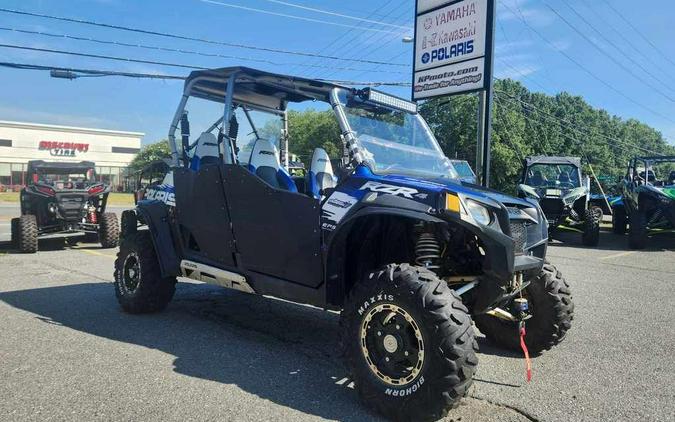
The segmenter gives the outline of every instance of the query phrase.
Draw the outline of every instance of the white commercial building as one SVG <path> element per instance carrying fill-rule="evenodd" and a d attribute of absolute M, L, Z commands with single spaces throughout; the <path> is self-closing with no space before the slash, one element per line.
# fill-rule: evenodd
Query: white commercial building
<path fill-rule="evenodd" d="M 0 121 L 0 191 L 20 189 L 26 182 L 26 170 L 28 161 L 35 160 L 68 162 L 91 161 L 96 164 L 96 173 L 100 180 L 113 185 L 114 190 L 121 190 L 125 188 L 128 178 L 126 169 L 140 149 L 143 133 L 106 130 L 30 123 L 6 121 Z"/>

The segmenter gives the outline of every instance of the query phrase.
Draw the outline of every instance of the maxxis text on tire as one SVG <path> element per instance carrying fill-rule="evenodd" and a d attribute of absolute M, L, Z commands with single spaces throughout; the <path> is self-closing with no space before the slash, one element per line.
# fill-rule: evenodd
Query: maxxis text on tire
<path fill-rule="evenodd" d="M 162 277 L 152 241 L 150 231 L 144 230 L 125 236 L 121 244 L 115 263 L 114 284 L 116 296 L 123 310 L 130 313 L 148 313 L 163 310 L 171 300 L 175 292 L 176 277 Z M 133 269 L 136 278 L 130 275 Z M 131 268 L 137 264 L 136 269 Z"/>
<path fill-rule="evenodd" d="M 101 217 L 99 228 L 99 240 L 103 248 L 113 248 L 118 246 L 119 240 L 119 223 L 116 214 L 112 213 L 103 213 Z"/>
<path fill-rule="evenodd" d="M 613 211 L 612 216 L 612 228 L 614 234 L 623 235 L 626 233 L 627 225 L 628 223 L 625 208 L 621 207 L 617 207 L 612 210 Z"/>
<path fill-rule="evenodd" d="M 25 253 L 33 253 L 37 252 L 38 246 L 38 229 L 36 217 L 34 215 L 26 214 L 20 217 L 17 228 L 17 246 L 20 252 Z"/>
<path fill-rule="evenodd" d="M 470 316 L 460 297 L 432 272 L 426 269 L 405 264 L 390 264 L 357 283 L 349 293 L 341 316 L 340 327 L 340 342 L 347 366 L 361 398 L 365 403 L 387 417 L 398 420 L 436 420 L 441 418 L 465 396 L 472 382 L 478 361 L 476 354 L 478 349 Z M 419 373 L 410 375 L 408 382 L 394 385 L 377 375 L 372 364 L 366 358 L 364 333 L 368 316 L 379 308 L 391 305 L 406 313 L 415 321 L 414 327 L 418 329 L 424 345 L 424 359 L 418 362 Z M 382 342 L 387 347 L 386 336 Z"/>
<path fill-rule="evenodd" d="M 525 340 L 530 353 L 538 354 L 555 346 L 561 342 L 570 328 L 574 313 L 574 307 L 570 287 L 561 273 L 551 264 L 546 262 L 540 274 L 525 290 L 524 295 L 528 299 L 532 317 L 526 321 L 526 336 Z M 498 346 L 520 352 L 520 342 L 517 323 L 503 320 L 489 315 L 479 315 L 474 318 L 479 330 L 485 335 L 488 340 Z"/>
<path fill-rule="evenodd" d="M 643 249 L 646 247 L 648 238 L 647 231 L 647 224 L 645 212 L 638 210 L 636 210 L 630 214 L 629 231 L 628 241 L 629 243 L 629 247 L 633 249 Z"/>
<path fill-rule="evenodd" d="M 582 243 L 586 246 L 597 246 L 599 242 L 600 236 L 600 221 L 598 218 L 596 213 L 591 209 L 587 209 L 584 214 L 584 219 L 582 239 Z"/>

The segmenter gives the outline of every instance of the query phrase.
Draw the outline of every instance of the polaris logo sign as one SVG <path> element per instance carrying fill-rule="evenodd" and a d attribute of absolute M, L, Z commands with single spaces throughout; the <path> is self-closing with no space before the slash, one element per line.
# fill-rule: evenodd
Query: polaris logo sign
<path fill-rule="evenodd" d="M 415 46 L 413 92 L 413 100 L 484 89 L 486 76 L 486 64 L 485 57 L 487 49 L 489 18 L 492 13 L 492 0 L 464 0 L 458 1 L 418 0 L 415 27 Z"/>

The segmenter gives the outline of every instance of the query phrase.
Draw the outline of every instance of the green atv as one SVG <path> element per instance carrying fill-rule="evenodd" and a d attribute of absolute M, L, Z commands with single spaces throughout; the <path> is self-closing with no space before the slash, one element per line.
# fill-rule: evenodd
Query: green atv
<path fill-rule="evenodd" d="M 639 157 L 631 160 L 625 179 L 621 184 L 621 200 L 614 205 L 613 231 L 618 234 L 624 234 L 629 225 L 629 246 L 633 249 L 645 249 L 649 236 L 658 234 L 675 232 L 675 156 L 661 156 L 659 157 Z"/>
<path fill-rule="evenodd" d="M 521 184 L 517 187 L 519 197 L 537 199 L 548 221 L 549 231 L 551 236 L 558 230 L 566 230 L 581 233 L 583 244 L 587 246 L 597 246 L 600 238 L 600 224 L 602 217 L 602 211 L 590 204 L 590 180 L 586 177 L 582 178 L 580 158 L 572 157 L 556 157 L 538 156 L 525 158 Z"/>

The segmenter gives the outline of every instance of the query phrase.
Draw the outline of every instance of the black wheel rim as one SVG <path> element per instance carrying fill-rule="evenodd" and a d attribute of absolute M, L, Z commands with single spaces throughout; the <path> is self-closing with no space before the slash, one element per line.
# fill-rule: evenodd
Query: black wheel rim
<path fill-rule="evenodd" d="M 138 288 L 141 279 L 140 262 L 136 253 L 130 253 L 125 259 L 123 267 L 122 281 L 122 285 L 124 289 L 127 293 L 133 293 Z"/>
<path fill-rule="evenodd" d="M 362 352 L 368 366 L 374 375 L 384 382 L 391 385 L 400 386 L 408 384 L 415 380 L 422 370 L 425 356 L 424 340 L 418 324 L 409 313 L 399 306 L 388 303 L 383 303 L 375 306 L 364 315 L 360 328 L 360 343 Z"/>

